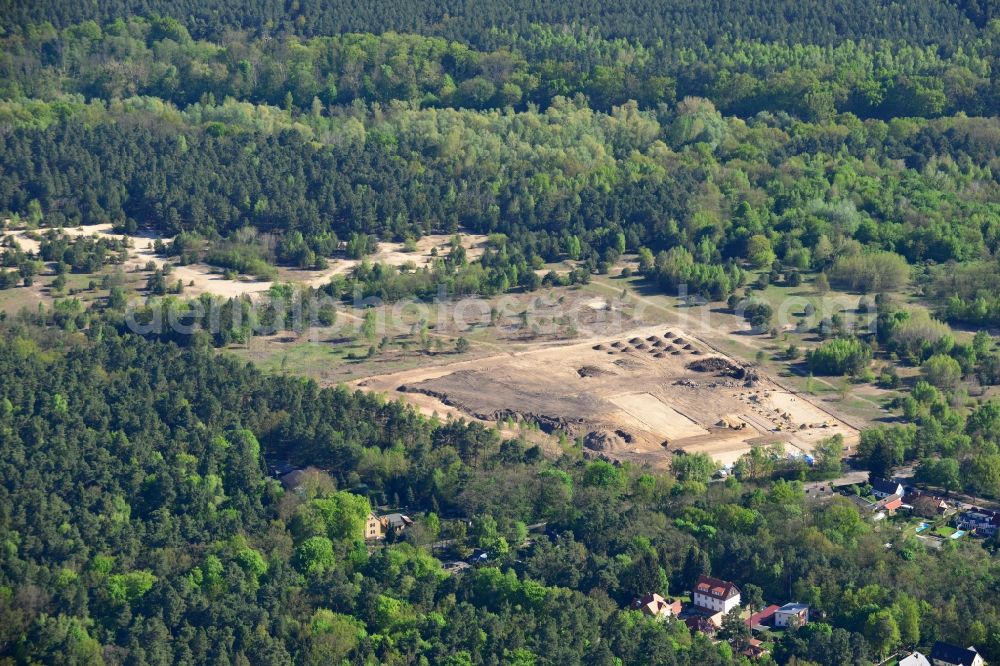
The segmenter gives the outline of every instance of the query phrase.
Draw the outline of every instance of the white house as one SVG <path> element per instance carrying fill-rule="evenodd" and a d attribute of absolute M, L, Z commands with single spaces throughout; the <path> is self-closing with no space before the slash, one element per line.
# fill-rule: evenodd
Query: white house
<path fill-rule="evenodd" d="M 808 624 L 809 608 L 806 604 L 792 603 L 788 603 L 777 610 L 774 614 L 774 623 L 776 627 L 801 626 Z"/>
<path fill-rule="evenodd" d="M 985 663 L 978 651 L 973 647 L 964 648 L 939 641 L 934 644 L 931 654 L 931 663 L 935 666 L 983 666 Z"/>
<path fill-rule="evenodd" d="M 727 613 L 734 608 L 740 605 L 741 596 L 740 591 L 733 583 L 701 575 L 692 591 L 692 597 L 693 605 L 700 610 L 706 611 Z"/>
<path fill-rule="evenodd" d="M 877 477 L 871 477 L 870 480 L 873 495 L 878 499 L 883 499 L 894 495 L 902 497 L 905 491 L 903 485 L 895 481 Z"/>
<path fill-rule="evenodd" d="M 915 652 L 904 658 L 898 662 L 898 666 L 931 666 L 930 662 L 925 655 L 919 652 Z"/>

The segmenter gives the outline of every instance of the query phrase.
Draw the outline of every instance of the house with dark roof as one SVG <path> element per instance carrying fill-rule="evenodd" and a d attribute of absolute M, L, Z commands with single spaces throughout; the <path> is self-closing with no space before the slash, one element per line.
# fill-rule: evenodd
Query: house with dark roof
<path fill-rule="evenodd" d="M 708 636 L 714 636 L 720 627 L 710 619 L 703 616 L 693 616 L 685 619 L 684 621 L 686 625 L 690 630 L 704 634 Z"/>
<path fill-rule="evenodd" d="M 740 591 L 733 583 L 703 575 L 701 575 L 692 590 L 692 601 L 694 606 L 703 611 L 728 613 L 733 608 L 740 605 L 741 595 Z"/>
<path fill-rule="evenodd" d="M 403 531 L 413 524 L 413 521 L 407 516 L 401 513 L 389 513 L 381 516 L 381 519 L 386 526 L 387 531 L 399 532 Z"/>
<path fill-rule="evenodd" d="M 904 496 L 904 486 L 898 482 L 878 477 L 870 477 L 869 482 L 872 488 L 873 495 L 878 499 L 882 499 L 893 495 Z"/>
<path fill-rule="evenodd" d="M 958 527 L 963 530 L 970 531 L 974 531 L 978 536 L 990 537 L 996 535 L 1000 526 L 1000 512 L 974 507 L 974 508 L 961 512 L 956 521 Z"/>
<path fill-rule="evenodd" d="M 934 644 L 930 657 L 930 660 L 933 666 L 983 666 L 985 663 L 978 651 L 973 647 L 964 648 L 940 641 Z"/>

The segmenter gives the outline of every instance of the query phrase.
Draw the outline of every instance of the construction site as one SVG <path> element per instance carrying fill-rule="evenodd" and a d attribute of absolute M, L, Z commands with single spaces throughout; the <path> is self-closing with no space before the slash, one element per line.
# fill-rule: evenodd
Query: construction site
<path fill-rule="evenodd" d="M 731 464 L 754 446 L 782 442 L 790 455 L 808 455 L 820 440 L 840 433 L 850 449 L 857 442 L 858 430 L 824 409 L 819 402 L 790 391 L 752 365 L 731 358 L 678 327 L 660 326 L 632 330 L 623 335 L 535 349 L 372 377 L 355 382 L 355 386 L 406 400 L 427 414 L 458 417 L 496 424 L 513 420 L 536 424 L 544 432 L 582 440 L 585 455 L 668 468 L 671 456 L 680 453 L 708 453 L 722 466 Z"/>

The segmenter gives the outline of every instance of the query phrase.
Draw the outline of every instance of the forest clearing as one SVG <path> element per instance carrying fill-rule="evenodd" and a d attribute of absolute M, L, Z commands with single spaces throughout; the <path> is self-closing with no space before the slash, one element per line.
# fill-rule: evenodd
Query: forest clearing
<path fill-rule="evenodd" d="M 673 453 L 709 453 L 722 465 L 732 464 L 755 445 L 783 442 L 790 453 L 808 454 L 819 440 L 840 433 L 849 447 L 857 441 L 858 431 L 803 395 L 793 394 L 749 365 L 713 351 L 706 343 L 679 328 L 660 325 L 632 329 L 618 335 L 438 365 L 354 381 L 355 386 L 405 400 L 425 413 L 477 420 L 494 424 L 512 419 L 537 424 L 542 431 L 581 440 L 588 455 L 666 468 Z"/>

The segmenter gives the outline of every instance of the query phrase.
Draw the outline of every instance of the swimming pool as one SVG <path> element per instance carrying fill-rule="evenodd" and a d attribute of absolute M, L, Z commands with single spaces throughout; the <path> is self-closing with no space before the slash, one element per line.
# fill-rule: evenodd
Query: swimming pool
<path fill-rule="evenodd" d="M 920 522 L 916 529 L 916 532 L 919 533 L 929 528 L 931 524 L 924 522 Z"/>

